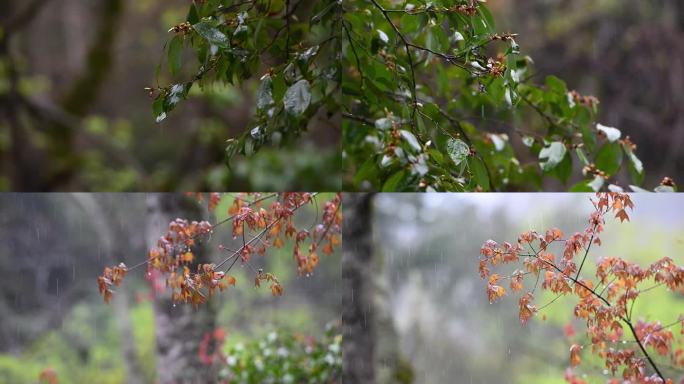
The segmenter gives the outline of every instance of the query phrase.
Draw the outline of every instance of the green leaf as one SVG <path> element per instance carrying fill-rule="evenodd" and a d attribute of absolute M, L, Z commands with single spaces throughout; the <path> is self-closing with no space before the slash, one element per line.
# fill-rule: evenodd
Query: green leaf
<path fill-rule="evenodd" d="M 270 106 L 274 103 L 273 97 L 272 80 L 270 75 L 267 74 L 262 77 L 256 94 L 257 100 L 257 110 L 264 110 Z"/>
<path fill-rule="evenodd" d="M 469 157 L 468 161 L 472 174 L 473 179 L 477 185 L 479 185 L 485 191 L 490 190 L 490 186 L 489 175 L 486 167 L 482 160 L 476 157 Z"/>
<path fill-rule="evenodd" d="M 556 166 L 554 170 L 555 175 L 564 183 L 568 183 L 567 182 L 571 175 L 573 170 L 572 165 L 572 159 L 570 155 L 565 155 L 561 162 Z"/>
<path fill-rule="evenodd" d="M 492 134 L 489 136 L 494 146 L 496 151 L 502 151 L 504 148 L 506 143 L 504 139 L 500 135 L 496 134 Z"/>
<path fill-rule="evenodd" d="M 676 192 L 674 188 L 670 186 L 660 185 L 654 189 L 655 192 L 662 193 L 669 193 Z"/>
<path fill-rule="evenodd" d="M 280 103 L 282 100 L 287 89 L 287 85 L 285 81 L 285 77 L 282 72 L 275 75 L 272 79 L 272 92 L 273 98 L 275 103 Z"/>
<path fill-rule="evenodd" d="M 597 175 L 592 181 L 588 183 L 588 185 L 594 192 L 598 192 L 603 186 L 606 180 L 602 177 Z"/>
<path fill-rule="evenodd" d="M 183 44 L 183 39 L 180 35 L 176 35 L 169 43 L 168 54 L 168 64 L 169 70 L 172 75 L 176 75 L 179 71 L 182 63 L 181 59 Z"/>
<path fill-rule="evenodd" d="M 382 45 L 387 45 L 389 42 L 389 38 L 387 34 L 383 31 L 380 29 L 375 30 L 377 31 L 379 40 L 384 44 Z"/>
<path fill-rule="evenodd" d="M 596 158 L 595 163 L 597 168 L 605 172 L 607 176 L 613 175 L 617 172 L 620 167 L 623 157 L 622 152 L 618 143 L 609 143 L 611 142 L 605 144 L 599 151 Z"/>
<path fill-rule="evenodd" d="M 309 81 L 302 79 L 297 82 L 287 89 L 283 101 L 285 110 L 291 115 L 298 116 L 305 112 L 311 101 L 311 93 Z"/>
<path fill-rule="evenodd" d="M 217 46 L 221 48 L 226 48 L 230 45 L 228 39 L 225 34 L 216 28 L 210 23 L 205 21 L 201 21 L 193 25 L 193 27 L 197 33 L 205 39 L 209 44 Z"/>
<path fill-rule="evenodd" d="M 582 181 L 574 185 L 570 188 L 569 192 L 594 192 L 594 189 L 589 185 L 590 183 L 585 180 Z"/>
<path fill-rule="evenodd" d="M 564 81 L 555 76 L 546 76 L 545 83 L 549 91 L 557 94 L 561 94 L 565 95 L 567 92 L 567 87 Z"/>
<path fill-rule="evenodd" d="M 550 145 L 542 149 L 539 153 L 540 164 L 542 169 L 547 172 L 551 170 L 561 163 L 566 154 L 567 150 L 565 146 L 562 142 L 552 142 Z"/>
<path fill-rule="evenodd" d="M 466 143 L 459 139 L 449 138 L 446 145 L 448 154 L 455 164 L 458 165 L 466 159 L 470 152 L 470 148 Z"/>
<path fill-rule="evenodd" d="M 394 119 L 387 117 L 383 118 L 381 118 L 376 120 L 374 124 L 375 128 L 381 130 L 386 130 L 392 127 Z"/>
<path fill-rule="evenodd" d="M 194 3 L 193 2 L 190 6 L 186 20 L 189 24 L 196 24 L 200 20 L 198 12 Z"/>
<path fill-rule="evenodd" d="M 641 193 L 648 193 L 653 192 L 648 190 L 647 190 L 634 185 L 629 185 L 630 189 L 634 192 Z"/>
<path fill-rule="evenodd" d="M 628 171 L 633 183 L 638 185 L 642 184 L 645 176 L 643 165 L 641 161 L 633 152 L 631 146 L 624 144 L 622 146 L 625 153 L 629 161 L 627 164 Z"/>
<path fill-rule="evenodd" d="M 481 18 L 480 20 L 475 20 L 475 22 L 482 22 L 486 32 L 493 33 L 495 29 L 494 19 L 490 11 L 484 6 L 477 7 Z"/>
<path fill-rule="evenodd" d="M 382 192 L 392 192 L 397 191 L 401 183 L 404 179 L 406 175 L 406 172 L 402 170 L 393 174 L 384 184 L 382 188 Z"/>
<path fill-rule="evenodd" d="M 576 147 L 576 152 L 577 156 L 584 165 L 589 165 L 590 163 L 586 155 L 583 150 L 583 149 L 578 147 L 577 149 Z"/>
<path fill-rule="evenodd" d="M 628 151 L 627 149 L 628 156 L 632 165 L 633 166 L 635 171 L 639 174 L 643 174 L 643 165 L 640 159 L 633 153 L 631 149 L 629 149 Z"/>
<path fill-rule="evenodd" d="M 153 106 L 153 114 L 156 119 L 163 111 L 164 113 L 164 97 L 160 96 L 158 96 L 153 103 L 152 108 Z"/>
<path fill-rule="evenodd" d="M 620 137 L 621 136 L 621 132 L 619 129 L 612 127 L 605 126 L 601 124 L 597 124 L 596 127 L 598 131 L 603 133 L 606 137 L 608 141 L 612 143 L 613 142 L 617 141 Z"/>
<path fill-rule="evenodd" d="M 245 139 L 244 148 L 244 152 L 245 156 L 250 156 L 254 154 L 255 150 L 255 142 L 249 137 Z"/>
<path fill-rule="evenodd" d="M 378 167 L 377 167 L 375 159 L 372 157 L 365 161 L 363 165 L 357 171 L 353 181 L 356 186 L 359 187 L 363 181 L 373 182 L 377 180 Z"/>
<path fill-rule="evenodd" d="M 239 140 L 233 139 L 231 139 L 225 149 L 226 157 L 227 160 L 229 160 L 233 157 L 238 153 L 240 148 L 240 144 Z"/>
<path fill-rule="evenodd" d="M 339 4 L 335 1 L 331 1 L 330 4 L 326 5 L 323 9 L 313 16 L 311 17 L 310 22 L 311 24 L 315 24 L 322 20 L 330 10 L 335 9 L 334 7 Z"/>
<path fill-rule="evenodd" d="M 400 130 L 400 133 L 402 137 L 406 140 L 413 149 L 417 152 L 421 151 L 422 148 L 416 137 L 410 132 L 406 130 Z"/>

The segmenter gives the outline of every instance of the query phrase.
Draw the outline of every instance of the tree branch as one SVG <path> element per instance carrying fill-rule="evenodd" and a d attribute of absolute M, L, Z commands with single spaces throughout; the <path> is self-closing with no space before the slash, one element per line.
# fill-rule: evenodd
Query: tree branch
<path fill-rule="evenodd" d="M 376 0 L 371 0 L 375 7 L 379 9 L 394 31 L 397 34 L 404 44 L 408 62 L 411 75 L 412 86 L 411 89 L 411 93 L 413 101 L 412 114 L 411 118 L 413 123 L 415 124 L 415 115 L 418 103 L 416 93 L 416 81 L 414 69 L 413 65 L 413 61 L 410 50 L 411 45 L 406 38 L 396 26 L 392 21 L 387 12 Z"/>

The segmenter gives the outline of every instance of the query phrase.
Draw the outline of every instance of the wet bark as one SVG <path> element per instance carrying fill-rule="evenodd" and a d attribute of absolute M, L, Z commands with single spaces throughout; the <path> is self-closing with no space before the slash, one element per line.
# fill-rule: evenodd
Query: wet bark
<path fill-rule="evenodd" d="M 371 218 L 372 194 L 354 194 L 346 193 L 343 198 L 345 209 L 345 214 L 343 224 L 343 240 L 345 244 L 342 257 L 343 303 L 342 321 L 343 325 L 343 383 L 356 383 L 363 384 L 375 382 L 374 355 L 376 340 L 376 331 L 374 326 L 372 261 L 373 257 Z"/>

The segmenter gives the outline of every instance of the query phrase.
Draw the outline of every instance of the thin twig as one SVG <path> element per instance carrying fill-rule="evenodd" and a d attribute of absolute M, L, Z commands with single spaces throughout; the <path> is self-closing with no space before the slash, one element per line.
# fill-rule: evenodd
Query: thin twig
<path fill-rule="evenodd" d="M 394 31 L 397 34 L 404 44 L 408 62 L 411 75 L 412 86 L 411 89 L 411 93 L 413 101 L 412 114 L 411 118 L 413 123 L 415 124 L 415 116 L 418 103 L 416 93 L 416 81 L 413 63 L 412 55 L 410 50 L 411 44 L 396 26 L 392 21 L 388 14 L 382 6 L 375 0 L 371 0 L 375 7 L 379 9 Z"/>

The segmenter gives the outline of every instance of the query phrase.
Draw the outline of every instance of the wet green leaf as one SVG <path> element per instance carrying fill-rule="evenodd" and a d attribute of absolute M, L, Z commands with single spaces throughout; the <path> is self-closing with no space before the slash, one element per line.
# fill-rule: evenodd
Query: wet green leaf
<path fill-rule="evenodd" d="M 598 131 L 603 133 L 606 137 L 608 141 L 612 143 L 616 141 L 620 138 L 621 134 L 620 130 L 617 129 L 617 128 L 605 126 L 601 124 L 597 124 L 596 127 Z"/>
<path fill-rule="evenodd" d="M 168 55 L 168 63 L 170 74 L 174 75 L 178 73 L 181 67 L 182 61 L 181 62 L 183 43 L 183 39 L 181 35 L 177 35 L 169 42 Z"/>
<path fill-rule="evenodd" d="M 283 101 L 285 110 L 290 114 L 296 116 L 303 114 L 308 107 L 311 101 L 311 93 L 309 81 L 302 79 L 297 82 L 287 89 Z"/>
<path fill-rule="evenodd" d="M 214 45 L 221 48 L 226 48 L 229 46 L 228 39 L 225 34 L 212 25 L 210 22 L 205 21 L 201 21 L 193 25 L 193 27 L 197 33 L 205 39 L 210 45 Z"/>
<path fill-rule="evenodd" d="M 410 132 L 406 130 L 400 130 L 400 133 L 402 137 L 406 140 L 414 151 L 418 152 L 422 150 L 422 148 L 416 137 Z"/>
<path fill-rule="evenodd" d="M 450 157 L 457 166 L 464 161 L 468 156 L 470 152 L 470 148 L 466 143 L 459 139 L 450 138 L 447 143 L 447 150 Z"/>
<path fill-rule="evenodd" d="M 539 153 L 540 165 L 544 171 L 549 171 L 556 167 L 562 161 L 566 154 L 567 150 L 565 146 L 562 142 L 553 142 L 548 146 L 543 148 Z"/>
<path fill-rule="evenodd" d="M 489 174 L 485 165 L 483 161 L 476 157 L 469 157 L 468 162 L 472 175 L 474 181 L 478 185 L 485 191 L 490 191 L 490 183 Z"/>
<path fill-rule="evenodd" d="M 268 107 L 272 105 L 274 101 L 273 96 L 273 89 L 271 77 L 269 74 L 263 76 L 259 85 L 256 96 L 257 98 L 257 108 L 260 110 L 264 110 Z"/>
<path fill-rule="evenodd" d="M 391 192 L 398 191 L 402 182 L 407 175 L 406 171 L 401 170 L 395 173 L 385 182 L 382 188 L 382 192 Z"/>
<path fill-rule="evenodd" d="M 604 171 L 608 176 L 613 175 L 617 172 L 621 165 L 623 156 L 619 144 L 610 142 L 605 144 L 599 151 L 595 160 L 596 167 L 600 170 Z"/>

